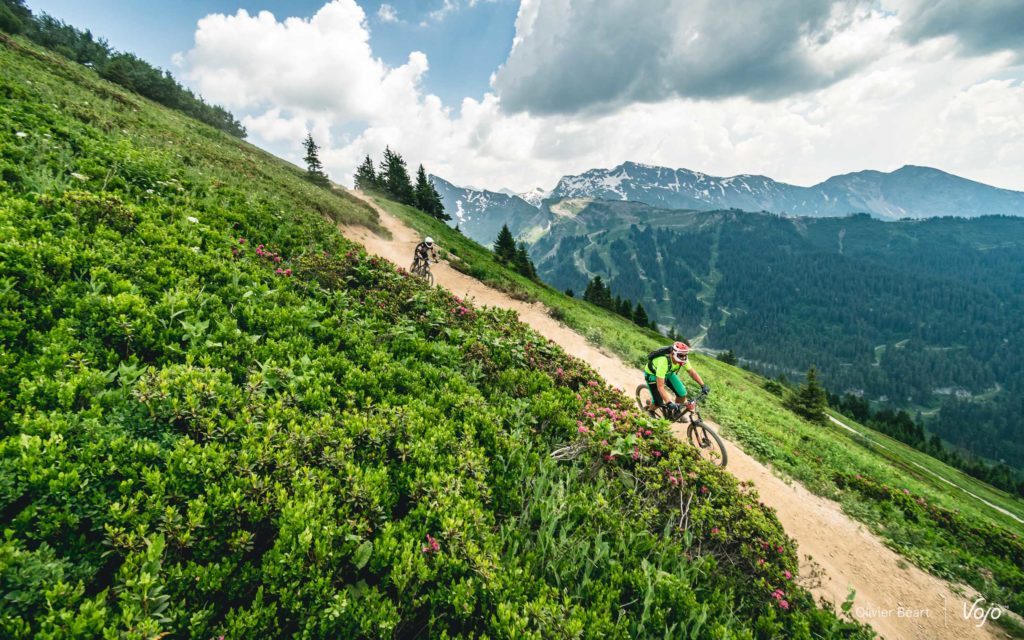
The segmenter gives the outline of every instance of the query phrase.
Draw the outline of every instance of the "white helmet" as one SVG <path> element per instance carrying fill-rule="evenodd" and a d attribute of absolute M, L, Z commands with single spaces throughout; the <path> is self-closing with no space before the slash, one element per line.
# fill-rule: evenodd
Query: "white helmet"
<path fill-rule="evenodd" d="M 430 237 L 426 237 L 424 241 L 424 243 L 428 245 L 428 246 L 433 244 L 434 240 Z"/>

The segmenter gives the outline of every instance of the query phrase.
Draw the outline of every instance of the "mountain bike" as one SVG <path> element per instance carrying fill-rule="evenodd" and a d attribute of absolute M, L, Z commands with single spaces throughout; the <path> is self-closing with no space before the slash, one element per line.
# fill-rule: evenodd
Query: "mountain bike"
<path fill-rule="evenodd" d="M 430 269 L 430 260 L 416 257 L 409 271 L 413 274 L 425 280 L 428 285 L 432 286 L 434 283 L 434 277 Z"/>
<path fill-rule="evenodd" d="M 708 394 L 702 394 L 692 401 L 693 410 L 689 409 L 684 403 L 678 411 L 673 412 L 668 410 L 665 406 L 654 405 L 652 395 L 647 384 L 640 384 L 636 390 L 636 397 L 639 408 L 653 417 L 662 417 L 670 421 L 687 425 L 687 441 L 698 450 L 702 458 L 724 468 L 728 462 L 727 453 L 723 442 L 719 435 L 701 419 L 698 404 L 706 398 Z"/>

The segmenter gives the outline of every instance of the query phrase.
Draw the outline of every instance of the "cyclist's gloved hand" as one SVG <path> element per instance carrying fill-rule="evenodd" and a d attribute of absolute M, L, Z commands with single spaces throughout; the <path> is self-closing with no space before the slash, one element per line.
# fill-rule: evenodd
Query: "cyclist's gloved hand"
<path fill-rule="evenodd" d="M 677 413 L 680 409 L 680 405 L 674 402 L 670 402 L 665 405 L 668 412 L 671 414 Z"/>
<path fill-rule="evenodd" d="M 703 384 L 701 388 L 703 394 L 705 395 L 709 395 L 710 391 L 710 389 L 708 385 L 707 384 Z"/>

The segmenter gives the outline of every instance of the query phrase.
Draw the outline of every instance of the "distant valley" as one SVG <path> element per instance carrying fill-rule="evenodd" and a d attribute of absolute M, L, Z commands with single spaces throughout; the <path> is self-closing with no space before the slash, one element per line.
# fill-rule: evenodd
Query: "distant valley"
<path fill-rule="evenodd" d="M 768 374 L 797 377 L 816 363 L 828 388 L 838 393 L 848 393 L 919 412 L 937 434 L 972 451 L 1024 468 L 1024 450 L 1017 423 L 1024 412 L 1024 322 L 1024 209 L 1024 194 L 987 187 L 931 168 L 905 167 L 892 173 L 864 172 L 835 177 L 811 188 L 794 187 L 755 175 L 720 179 L 692 172 L 625 163 L 613 169 L 565 177 L 535 205 L 518 195 L 460 188 L 434 178 L 453 220 L 467 236 L 489 246 L 503 224 L 527 243 L 540 276 L 556 288 L 580 291 L 599 274 L 616 295 L 643 303 L 651 317 L 665 328 L 674 327 L 706 349 L 733 349 L 747 365 Z M 777 205 L 783 214 L 760 212 Z"/>

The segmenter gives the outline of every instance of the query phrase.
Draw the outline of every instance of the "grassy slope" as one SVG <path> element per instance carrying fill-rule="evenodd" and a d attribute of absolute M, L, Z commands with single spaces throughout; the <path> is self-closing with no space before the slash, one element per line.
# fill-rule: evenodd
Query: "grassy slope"
<path fill-rule="evenodd" d="M 796 550 L 753 493 L 676 443 L 664 425 L 649 425 L 625 408 L 631 403 L 594 380 L 594 373 L 500 311 L 467 310 L 443 290 L 426 288 L 346 242 L 325 218 L 374 226 L 373 212 L 350 198 L 314 189 L 289 164 L 96 79 L 92 72 L 34 49 L 0 42 L 0 274 L 0 517 L 0 635 L 7 637 L 227 637 L 546 636 L 660 637 L 685 629 L 699 637 L 865 637 L 864 630 L 839 621 L 791 582 Z M 555 463 L 548 453 L 570 439 L 581 453 L 574 462 Z"/>
<path fill-rule="evenodd" d="M 783 400 L 765 389 L 765 378 L 710 358 L 696 356 L 697 366 L 714 390 L 709 402 L 710 413 L 723 427 L 725 435 L 741 443 L 747 453 L 805 484 L 812 492 L 839 501 L 846 513 L 866 524 L 896 550 L 935 575 L 968 583 L 995 602 L 1002 603 L 1018 613 L 1024 612 L 1024 556 L 1021 543 L 1024 526 L 908 463 L 911 459 L 999 506 L 1024 517 L 1024 502 L 895 441 L 840 416 L 841 420 L 891 447 L 886 452 L 834 425 L 821 426 L 806 422 L 788 410 Z M 554 315 L 595 342 L 613 350 L 627 361 L 639 365 L 648 351 L 664 343 L 664 338 L 638 328 L 618 316 L 507 272 L 493 262 L 490 252 L 442 224 L 411 209 L 377 197 L 377 202 L 416 228 L 431 235 L 467 263 L 459 268 L 501 288 L 517 288 L 517 296 L 544 301 Z M 978 536 L 977 531 L 998 531 L 999 543 Z M 903 505 L 901 497 L 889 498 L 890 491 L 926 504 Z M 918 512 L 927 505 L 944 509 L 938 514 Z M 944 528 L 948 510 L 957 523 Z"/>

